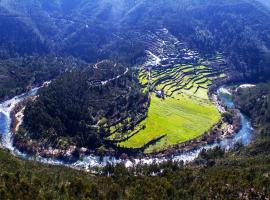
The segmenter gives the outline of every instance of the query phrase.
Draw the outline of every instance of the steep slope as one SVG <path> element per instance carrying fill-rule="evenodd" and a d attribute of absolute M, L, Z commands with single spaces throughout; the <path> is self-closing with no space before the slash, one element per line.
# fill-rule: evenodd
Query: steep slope
<path fill-rule="evenodd" d="M 236 70 L 240 76 L 235 78 L 245 79 L 250 78 L 259 80 L 268 78 L 264 75 L 269 73 L 270 45 L 270 27 L 269 23 L 270 19 L 270 14 L 264 7 L 260 6 L 252 1 L 216 1 L 212 0 L 208 1 L 182 1 L 180 5 L 177 1 L 158 1 L 158 3 L 153 1 L 145 1 L 126 16 L 125 20 L 127 24 L 135 24 L 133 25 L 140 28 L 167 27 L 174 35 L 183 40 L 204 54 L 208 54 L 218 51 L 224 53 L 230 63 L 231 69 Z"/>
<path fill-rule="evenodd" d="M 134 0 L 94 1 L 79 0 L 75 1 L 66 0 L 44 1 L 1 1 L 0 5 L 12 15 L 20 16 L 17 20 L 25 25 L 27 29 L 34 34 L 24 38 L 20 36 L 14 39 L 7 39 L 6 43 L 14 41 L 13 52 L 23 53 L 18 48 L 27 48 L 20 41 L 37 40 L 55 54 L 69 54 L 94 63 L 100 58 L 108 58 L 119 59 L 132 64 L 136 63 L 136 58 L 143 56 L 143 46 L 134 38 L 124 37 L 128 32 L 139 31 L 143 33 L 161 28 L 168 28 L 173 34 L 204 54 L 214 53 L 218 51 L 223 53 L 229 61 L 232 69 L 240 73 L 234 79 L 251 79 L 261 80 L 268 79 L 265 74 L 269 73 L 270 25 L 270 15 L 268 10 L 255 1 L 251 0 L 227 1 L 205 0 L 199 1 L 193 0 L 189 1 L 185 0 L 180 2 L 173 0 L 166 1 L 142 0 L 138 1 Z M 25 51 L 30 53 L 45 49 L 34 41 L 33 50 Z M 11 35 L 7 31 L 6 35 Z"/>
<path fill-rule="evenodd" d="M 109 61 L 102 61 L 90 67 L 80 70 L 75 70 L 64 75 L 54 81 L 47 87 L 42 89 L 35 100 L 28 103 L 25 109 L 23 125 L 19 131 L 15 138 L 15 144 L 24 150 L 31 147 L 34 152 L 40 150 L 35 148 L 36 145 L 47 148 L 52 147 L 62 149 L 66 149 L 73 145 L 80 147 L 86 147 L 91 150 L 95 150 L 103 145 L 107 147 L 104 139 L 114 131 L 110 128 L 116 124 L 121 124 L 116 131 L 121 131 L 123 135 L 127 130 L 132 129 L 142 120 L 146 117 L 148 104 L 148 95 L 142 92 L 138 81 L 127 68 Z M 33 142 L 25 142 L 30 139 Z"/>
<path fill-rule="evenodd" d="M 235 92 L 235 96 L 234 99 L 239 108 L 246 114 L 250 117 L 252 118 L 254 126 L 256 127 L 256 134 L 258 135 L 269 136 L 270 134 L 270 85 L 269 83 L 267 84 L 261 84 L 254 87 L 248 88 L 240 88 Z"/>
<path fill-rule="evenodd" d="M 113 57 L 121 57 L 121 55 L 126 55 L 124 61 L 130 61 L 127 59 L 129 53 L 134 51 L 128 48 L 121 49 L 127 43 L 122 41 L 120 43 L 117 34 L 117 25 L 125 10 L 133 5 L 129 5 L 130 1 L 103 1 L 91 2 L 83 0 L 77 1 L 15 1 L 0 1 L 0 7 L 3 11 L 1 17 L 2 31 L 3 37 L 1 37 L 6 45 L 2 48 L 6 51 L 6 57 L 22 56 L 25 54 L 31 54 L 35 53 L 40 54 L 44 52 L 59 55 L 68 54 L 94 63 L 99 59 Z M 21 32 L 22 34 L 14 36 L 7 26 L 12 27 L 13 32 Z M 15 27 L 11 24 L 23 24 Z M 13 52 L 7 51 L 9 47 Z M 112 5 L 118 5 L 120 9 Z M 140 52 L 138 56 L 144 55 Z M 23 35 L 26 31 L 28 34 Z"/>
<path fill-rule="evenodd" d="M 28 90 L 33 86 L 37 86 L 43 84 L 43 82 L 53 79 L 59 75 L 74 68 L 81 67 L 85 66 L 85 63 L 79 61 L 73 58 L 60 58 L 49 56 L 42 57 L 40 56 L 27 57 L 7 60 L 0 60 L 0 101 L 6 100 L 16 95 L 22 94 Z"/>
<path fill-rule="evenodd" d="M 0 58 L 4 58 L 15 57 L 17 54 L 21 55 L 28 54 L 33 54 L 35 53 L 40 55 L 48 53 L 48 49 L 41 37 L 28 25 L 26 21 L 22 20 L 18 16 L 11 13 L 3 8 L 0 7 L 0 30 L 1 28 L 0 37 Z"/>
<path fill-rule="evenodd" d="M 150 199 L 157 200 L 180 199 L 267 199 L 270 195 L 270 184 L 269 171 L 270 161 L 269 154 L 253 156 L 234 155 L 228 156 L 224 156 L 224 152 L 217 150 L 202 155 L 200 160 L 197 161 L 198 165 L 184 167 L 170 162 L 162 165 L 155 164 L 150 166 L 139 166 L 138 168 L 127 169 L 123 165 L 109 166 L 104 169 L 99 171 L 101 175 L 96 175 L 59 166 L 55 166 L 45 165 L 29 161 L 21 160 L 0 149 L 0 186 L 0 194 L 3 199 L 95 199 L 103 200 L 108 199 Z"/>

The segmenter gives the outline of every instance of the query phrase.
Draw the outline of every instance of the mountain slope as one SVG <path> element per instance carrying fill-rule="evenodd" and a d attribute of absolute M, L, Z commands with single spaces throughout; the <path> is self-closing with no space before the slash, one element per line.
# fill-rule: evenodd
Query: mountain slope
<path fill-rule="evenodd" d="M 91 150 L 95 150 L 103 145 L 107 145 L 105 139 L 113 132 L 112 127 L 118 124 L 122 124 L 117 131 L 125 133 L 127 130 L 132 129 L 142 120 L 146 117 L 149 102 L 147 94 L 142 92 L 138 80 L 133 78 L 133 74 L 126 68 L 121 65 L 107 61 L 103 61 L 81 70 L 75 70 L 64 75 L 54 81 L 47 87 L 42 89 L 39 93 L 37 99 L 29 102 L 25 108 L 23 126 L 15 137 L 15 143 L 20 149 L 25 150 L 26 148 L 33 147 L 33 151 L 37 151 L 34 146 L 36 145 L 47 148 L 51 147 L 56 148 L 65 149 L 72 145 L 79 147 L 85 147 Z M 32 142 L 26 142 L 29 138 Z"/>
<path fill-rule="evenodd" d="M 242 73 L 235 79 L 243 79 L 252 78 L 258 80 L 268 79 L 265 74 L 269 73 L 270 31 L 270 13 L 255 1 L 249 0 L 230 1 L 226 0 L 218 1 L 214 0 L 190 1 L 184 0 L 180 2 L 173 0 L 166 1 L 142 0 L 138 1 L 134 0 L 125 1 L 121 0 L 107 1 L 109 0 L 95 1 L 78 0 L 74 1 L 67 0 L 43 1 L 13 1 L 1 1 L 0 6 L 6 10 L 8 16 L 21 16 L 19 17 L 10 17 L 9 24 L 19 23 L 22 27 L 14 27 L 13 30 L 22 31 L 22 35 L 14 37 L 5 24 L 9 21 L 2 17 L 0 21 L 4 30 L 2 38 L 6 38 L 3 48 L 7 47 L 13 50 L 6 50 L 6 56 L 22 55 L 24 51 L 26 54 L 50 52 L 58 55 L 67 54 L 95 63 L 99 59 L 105 59 L 110 58 L 119 59 L 132 64 L 136 63 L 136 58 L 143 56 L 143 46 L 134 38 L 124 38 L 126 33 L 136 31 L 143 33 L 165 27 L 176 36 L 196 48 L 202 53 L 207 54 L 218 51 L 224 53 L 229 61 L 233 70 Z M 27 49 L 27 45 L 21 41 L 31 42 L 31 49 Z M 133 50 L 135 45 L 138 50 Z"/>
<path fill-rule="evenodd" d="M 4 151 L 0 149 L 0 194 L 2 199 L 103 199 L 155 199 L 153 200 L 181 199 L 268 199 L 270 195 L 270 185 L 269 170 L 270 162 L 269 155 L 245 156 L 241 155 L 231 156 L 224 156 L 224 153 L 218 149 L 208 153 L 204 153 L 198 161 L 196 165 L 184 167 L 170 162 L 161 165 L 155 164 L 148 167 L 142 165 L 137 168 L 126 169 L 123 165 L 109 166 L 104 169 L 99 171 L 100 175 L 96 175 L 59 166 L 53 166 L 41 164 L 35 162 L 22 160 L 16 158 Z M 158 176 L 151 176 L 158 173 Z M 237 150 L 235 154 L 240 154 Z"/>

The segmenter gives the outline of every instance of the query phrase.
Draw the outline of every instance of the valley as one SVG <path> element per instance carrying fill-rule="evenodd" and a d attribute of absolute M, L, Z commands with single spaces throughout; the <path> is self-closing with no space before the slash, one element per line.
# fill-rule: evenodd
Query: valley
<path fill-rule="evenodd" d="M 219 146 L 223 148 L 231 148 L 236 142 L 253 133 L 247 118 L 243 117 L 240 130 L 223 121 L 221 115 L 225 112 L 216 101 L 216 97 L 210 92 L 210 88 L 221 81 L 226 79 L 226 64 L 220 53 L 213 57 L 201 57 L 198 52 L 190 50 L 169 33 L 167 29 L 162 29 L 147 37 L 144 41 L 149 46 L 145 63 L 139 67 L 131 69 L 137 74 L 141 87 L 141 91 L 150 98 L 150 104 L 145 116 L 140 109 L 146 106 L 145 102 L 138 110 L 119 119 L 115 118 L 115 113 L 109 117 L 102 117 L 101 107 L 95 105 L 93 99 L 90 105 L 95 106 L 99 114 L 92 123 L 92 129 L 104 135 L 106 139 L 102 142 L 103 154 L 102 158 L 95 153 L 100 154 L 101 150 L 98 143 L 93 143 L 97 146 L 90 151 L 85 146 L 75 146 L 76 139 L 71 135 L 63 135 L 55 140 L 59 144 L 51 149 L 52 142 L 45 144 L 46 136 L 39 136 L 38 140 L 34 139 L 32 144 L 25 141 L 25 122 L 21 123 L 23 127 L 13 138 L 11 128 L 5 128 L 6 135 L 3 139 L 3 145 L 11 150 L 17 155 L 47 163 L 61 164 L 81 169 L 88 169 L 95 166 L 105 166 L 110 163 L 117 163 L 124 162 L 126 166 L 139 162 L 150 163 L 167 161 L 168 154 L 157 153 L 173 150 L 175 156 L 172 160 L 189 162 L 195 159 L 203 149 L 209 149 Z M 126 76 L 130 73 L 127 68 L 119 67 L 109 61 L 102 61 L 83 71 L 84 75 L 75 71 L 53 83 L 42 89 L 38 101 L 42 102 L 48 94 L 58 92 L 56 88 L 67 85 L 67 92 L 71 87 L 73 92 L 62 97 L 59 101 L 60 105 L 71 97 L 75 100 L 77 89 L 72 80 L 76 80 L 79 75 L 82 80 L 78 86 L 82 87 L 83 80 L 87 80 L 87 87 L 89 91 L 103 91 L 98 97 L 103 93 L 104 99 L 108 98 L 112 101 L 106 88 L 122 82 L 127 84 Z M 112 153 L 107 150 L 107 142 L 114 144 L 115 151 L 120 147 L 120 152 L 134 152 L 142 150 L 144 154 L 143 159 L 131 159 L 114 157 Z M 28 126 L 32 126 L 30 120 L 35 120 L 35 127 L 41 125 L 40 110 L 36 113 L 34 109 L 28 105 L 26 112 Z M 81 159 L 68 164 L 79 147 L 80 147 Z M 231 100 L 224 100 L 221 93 L 217 93 L 225 106 L 232 104 Z M 117 69 L 108 79 L 106 70 L 110 71 L 111 67 Z M 87 143 L 100 141 L 90 137 Z M 210 132 L 213 128 L 218 129 L 220 133 Z M 137 113 L 138 118 L 126 118 Z M 41 141 L 43 145 L 43 150 L 37 146 Z M 246 144 L 249 144 L 251 137 L 247 137 Z M 17 103 L 8 109 L 10 113 Z M 27 137 L 35 138 L 37 136 L 29 135 Z M 33 152 L 39 153 L 33 158 Z M 74 132 L 80 130 L 73 127 Z M 6 102 L 2 107 L 9 106 Z M 55 109 L 52 113 L 59 113 Z M 44 144 L 49 146 L 44 149 Z M 10 126 L 8 120 L 6 126 Z M 219 128 L 220 122 L 223 128 Z M 79 97 L 84 99 L 89 97 Z M 83 140 L 87 139 L 84 135 Z M 43 132 L 41 128 L 39 133 Z M 43 108 L 46 113 L 46 108 Z"/>
<path fill-rule="evenodd" d="M 89 0 L 0 0 L 0 200 L 73 200 L 77 199 L 106 200 L 163 200 L 187 199 L 201 200 L 211 199 L 270 200 L 270 7 L 269 0 Z"/>
<path fill-rule="evenodd" d="M 51 157 L 43 157 L 40 155 L 34 155 L 22 152 L 14 146 L 13 141 L 13 134 L 11 129 L 11 112 L 15 105 L 22 101 L 28 97 L 35 96 L 37 91 L 40 88 L 35 88 L 28 93 L 18 96 L 1 104 L 0 105 L 0 119 L 1 125 L 0 130 L 3 134 L 1 139 L 1 143 L 2 147 L 9 150 L 14 155 L 27 160 L 31 160 L 47 164 L 60 165 L 70 167 L 76 169 L 88 171 L 95 172 L 96 167 L 104 167 L 110 165 L 114 165 L 122 163 L 127 167 L 135 166 L 141 164 L 150 165 L 154 163 L 165 163 L 170 160 L 177 162 L 183 161 L 184 163 L 188 163 L 193 161 L 199 156 L 202 151 L 217 148 L 215 147 L 220 147 L 228 150 L 229 149 L 233 148 L 236 144 L 240 142 L 247 145 L 252 141 L 253 129 L 251 126 L 250 120 L 245 115 L 241 114 L 241 129 L 236 133 L 229 137 L 221 137 L 220 140 L 217 140 L 210 144 L 204 143 L 200 144 L 200 146 L 195 148 L 187 148 L 187 150 L 178 152 L 176 151 L 170 155 L 145 156 L 142 158 L 119 158 L 111 156 L 100 156 L 90 155 L 82 156 L 79 160 L 71 162 L 63 159 L 55 158 L 53 152 L 55 151 L 51 148 Z M 222 88 L 217 92 L 224 106 L 233 107 L 234 105 L 230 96 L 228 96 L 228 92 L 226 88 Z"/>
<path fill-rule="evenodd" d="M 22 151 L 33 154 L 37 153 L 43 156 L 65 158 L 72 157 L 76 154 L 92 153 L 100 155 L 119 156 L 123 154 L 137 156 L 141 154 L 156 153 L 179 146 L 180 150 L 188 141 L 200 141 L 206 138 L 215 138 L 221 136 L 211 136 L 213 130 L 218 123 L 223 123 L 222 118 L 213 100 L 213 92 L 210 92 L 210 88 L 219 85 L 222 81 L 226 82 L 227 65 L 221 54 L 204 56 L 188 48 L 187 44 L 181 42 L 165 28 L 144 34 L 140 32 L 133 32 L 132 38 L 137 38 L 146 48 L 146 58 L 143 64 L 129 68 L 109 60 L 104 60 L 79 70 L 75 69 L 65 73 L 46 87 L 42 88 L 35 99 L 23 103 L 16 108 L 11 119 L 17 121 L 16 114 L 23 111 L 24 116 L 15 128 L 16 132 L 14 138 L 15 145 Z M 197 148 L 202 144 L 194 142 L 188 145 L 189 149 Z M 224 128 L 219 135 L 222 135 L 228 125 Z M 236 126 L 232 129 L 237 131 Z"/>

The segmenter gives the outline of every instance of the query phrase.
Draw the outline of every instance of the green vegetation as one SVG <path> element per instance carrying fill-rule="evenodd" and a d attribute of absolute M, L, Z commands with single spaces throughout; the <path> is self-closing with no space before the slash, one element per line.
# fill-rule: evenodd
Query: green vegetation
<path fill-rule="evenodd" d="M 194 67 L 191 65 L 176 65 L 169 68 L 161 69 L 152 69 L 149 81 L 150 86 L 153 91 L 151 97 L 151 101 L 147 117 L 141 124 L 144 128 L 132 137 L 118 144 L 120 147 L 139 148 L 160 137 L 161 139 L 146 149 L 145 153 L 161 150 L 197 137 L 208 131 L 213 125 L 219 121 L 220 115 L 215 106 L 208 97 L 208 85 L 211 85 L 212 81 L 219 77 L 215 74 L 220 74 L 223 69 L 221 67 L 218 72 L 205 66 L 198 66 Z M 164 90 L 164 98 L 158 98 L 154 92 L 160 90 Z M 142 82 L 145 82 L 146 70 L 141 70 L 140 76 Z"/>
<path fill-rule="evenodd" d="M 141 123 L 147 128 L 142 130 L 137 134 L 128 140 L 124 142 L 120 143 L 120 146 L 129 147 L 141 147 L 155 138 L 165 135 L 165 137 L 159 142 L 147 149 L 146 152 L 157 151 L 168 147 L 168 146 L 176 144 L 195 138 L 199 136 L 210 129 L 220 118 L 218 111 L 216 109 L 215 105 L 212 105 L 209 101 L 203 100 L 196 98 L 190 98 L 185 95 L 179 95 L 172 98 L 167 98 L 163 100 L 159 98 L 154 95 L 152 95 L 151 101 L 149 109 L 147 119 Z"/>
<path fill-rule="evenodd" d="M 231 151 L 226 153 L 222 150 L 218 148 L 208 151 L 203 151 L 195 162 L 190 165 L 183 166 L 181 163 L 174 163 L 170 162 L 161 164 L 154 164 L 149 166 L 139 165 L 136 167 L 127 169 L 122 164 L 114 166 L 109 165 L 103 169 L 93 168 L 92 170 L 98 171 L 100 175 L 94 175 L 87 172 L 79 171 L 60 166 L 54 166 L 42 164 L 36 162 L 21 160 L 13 156 L 8 152 L 0 150 L 0 195 L 1 199 L 76 199 L 94 199 L 101 200 L 110 199 L 114 200 L 119 199 L 152 199 L 156 200 L 177 199 L 266 199 L 270 197 L 270 137 L 256 128 L 255 130 L 259 137 L 252 144 L 247 147 L 238 145 Z M 269 93 L 269 85 L 260 85 L 255 88 L 245 89 L 239 93 L 239 97 L 248 92 L 252 99 L 259 99 Z M 260 118 L 260 126 L 265 127 L 269 124 L 268 115 L 257 116 L 257 114 L 252 115 L 252 106 L 249 111 L 244 103 L 242 108 L 250 112 L 254 123 Z M 264 101 L 264 107 L 269 108 L 269 101 Z M 252 105 L 259 108 L 261 101 Z M 230 119 L 230 115 L 226 118 Z"/>
<path fill-rule="evenodd" d="M 36 100 L 28 103 L 24 112 L 24 122 L 15 138 L 15 144 L 23 150 L 30 147 L 25 145 L 29 139 L 32 141 L 31 147 L 36 146 L 41 146 L 65 149 L 72 145 L 79 147 L 86 147 L 94 151 L 103 145 L 107 145 L 105 138 L 116 130 L 123 135 L 129 130 L 133 130 L 136 125 L 145 118 L 148 106 L 148 96 L 142 92 L 139 82 L 129 70 L 121 65 L 105 60 L 87 68 L 66 73 L 55 80 L 47 87 L 41 89 Z"/>
<path fill-rule="evenodd" d="M 269 140 L 263 142 L 258 141 L 247 149 L 239 148 L 231 152 L 227 155 L 218 148 L 212 151 L 202 153 L 199 159 L 191 166 L 182 167 L 181 163 L 174 163 L 154 164 L 150 166 L 146 166 L 140 165 L 135 168 L 126 169 L 123 165 L 112 166 L 108 166 L 100 171 L 100 175 L 96 175 L 59 166 L 46 165 L 35 162 L 21 160 L 12 156 L 7 152 L 0 150 L 0 195 L 1 199 L 21 199 L 25 200 L 40 199 L 89 199 L 98 200 L 143 199 L 163 200 L 172 199 L 243 199 L 243 197 L 250 199 L 267 199 L 270 195 L 270 164 L 269 149 L 264 146 L 270 144 Z M 264 151 L 254 156 L 255 152 L 259 152 Z M 159 174 L 156 176 L 151 176 L 154 174 Z M 249 156 L 251 152 L 253 156 Z"/>

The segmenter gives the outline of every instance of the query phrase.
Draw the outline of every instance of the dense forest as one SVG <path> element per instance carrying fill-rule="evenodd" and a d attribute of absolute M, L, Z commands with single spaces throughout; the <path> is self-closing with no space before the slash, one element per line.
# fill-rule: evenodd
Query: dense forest
<path fill-rule="evenodd" d="M 191 166 L 184 166 L 180 163 L 165 163 L 161 165 L 141 166 L 134 168 L 127 169 L 123 165 L 109 166 L 100 171 L 100 176 L 63 167 L 45 165 L 29 161 L 24 161 L 14 157 L 0 149 L 0 195 L 2 199 L 110 199 L 153 199 L 157 200 L 164 199 L 267 199 L 270 195 L 270 180 L 269 176 L 270 168 L 269 148 L 266 148 L 261 142 L 244 150 L 240 146 L 225 156 L 223 151 L 216 149 L 214 151 L 202 153 L 201 157 Z M 258 150 L 264 150 L 264 153 L 254 153 Z M 269 146 L 269 139 L 267 143 Z"/>
<path fill-rule="evenodd" d="M 2 39 L 0 46 L 2 58 L 16 57 L 25 55 L 40 54 L 71 55 L 89 62 L 94 63 L 101 59 L 112 59 L 134 65 L 140 62 L 144 55 L 144 46 L 138 38 L 131 36 L 134 31 L 144 34 L 161 28 L 166 28 L 176 36 L 204 54 L 222 52 L 226 57 L 232 70 L 232 76 L 236 79 L 250 79 L 254 81 L 265 80 L 269 72 L 270 16 L 270 11 L 259 2 L 251 0 L 224 0 L 220 1 L 212 0 L 183 0 L 180 5 L 176 0 L 165 1 L 143 0 L 119 0 L 109 1 L 103 0 L 92 2 L 85 0 L 72 1 L 68 0 L 40 1 L 1 1 L 0 6 L 2 13 L 0 20 Z M 14 30 L 22 34 L 14 34 Z"/>
<path fill-rule="evenodd" d="M 15 0 L 13 1 L 0 1 L 0 7 L 1 11 L 0 22 L 1 31 L 0 54 L 1 58 L 20 57 L 20 56 L 37 54 L 40 55 L 53 54 L 58 56 L 69 55 L 79 58 L 91 63 L 95 63 L 96 61 L 108 58 L 120 60 L 123 62 L 135 63 L 137 58 L 144 55 L 144 49 L 140 42 L 125 40 L 118 34 L 118 27 L 116 23 L 123 14 L 114 14 L 111 6 L 116 5 L 112 2 L 95 1 L 97 2 L 63 0 L 59 1 L 21 1 Z M 129 3 L 122 0 L 122 11 L 116 12 L 124 12 Z M 20 34 L 15 33 L 20 32 Z"/>
<path fill-rule="evenodd" d="M 133 128 L 146 117 L 149 102 L 147 94 L 142 92 L 139 81 L 133 73 L 123 66 L 109 61 L 103 61 L 91 66 L 78 70 L 74 70 L 61 76 L 46 87 L 40 90 L 38 97 L 34 102 L 30 101 L 26 107 L 24 114 L 24 123 L 15 140 L 16 143 L 24 143 L 24 140 L 30 139 L 38 142 L 44 146 L 52 146 L 58 148 L 64 148 L 68 145 L 75 145 L 79 147 L 86 147 L 92 150 L 107 144 L 103 140 L 111 134 L 110 127 L 117 123 L 122 122 L 123 126 L 119 131 L 124 133 L 128 130 Z M 20 135 L 25 139 L 20 142 Z"/>

